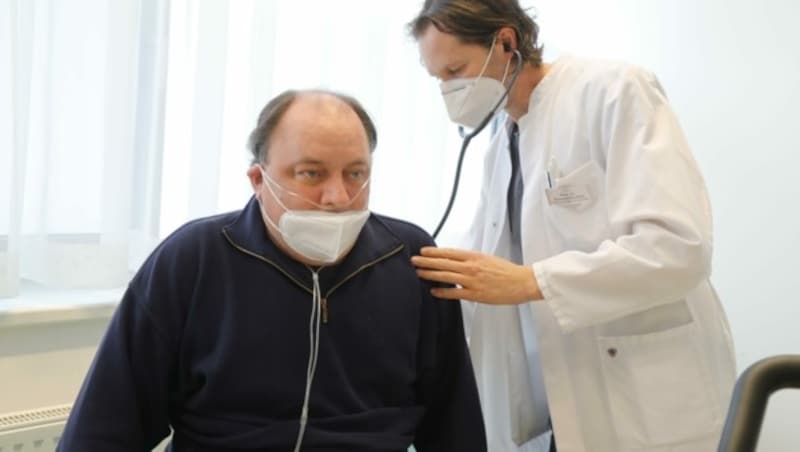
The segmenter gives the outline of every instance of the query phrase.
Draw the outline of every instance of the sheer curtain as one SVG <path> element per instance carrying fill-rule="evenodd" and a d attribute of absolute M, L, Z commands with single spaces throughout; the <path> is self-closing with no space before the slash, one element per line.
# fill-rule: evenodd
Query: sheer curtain
<path fill-rule="evenodd" d="M 78 0 L 0 0 L 0 235 L 0 296 L 15 296 L 23 279 L 56 288 L 105 288 L 123 285 L 159 240 L 190 219 L 243 207 L 251 193 L 245 174 L 250 159 L 244 145 L 261 107 L 273 96 L 289 88 L 328 88 L 351 94 L 362 102 L 377 124 L 379 143 L 374 158 L 371 207 L 374 211 L 406 219 L 432 232 L 447 201 L 461 140 L 448 120 L 437 86 L 421 66 L 414 41 L 406 35 L 405 24 L 418 11 L 418 2 L 295 0 Z M 474 140 L 465 163 L 458 200 L 439 242 L 453 245 L 466 228 L 476 205 L 485 137 Z"/>
<path fill-rule="evenodd" d="M 160 158 L 161 142 L 153 133 L 158 127 L 159 94 L 165 72 L 157 50 L 166 43 L 166 7 L 155 1 L 114 1 L 4 0 L 0 3 L 2 76 L 0 88 L 5 100 L 2 104 L 0 204 L 0 296 L 16 295 L 22 279 L 57 288 L 108 288 L 124 285 L 129 277 L 129 262 L 157 239 L 157 228 L 147 212 L 158 214 L 151 167 Z"/>

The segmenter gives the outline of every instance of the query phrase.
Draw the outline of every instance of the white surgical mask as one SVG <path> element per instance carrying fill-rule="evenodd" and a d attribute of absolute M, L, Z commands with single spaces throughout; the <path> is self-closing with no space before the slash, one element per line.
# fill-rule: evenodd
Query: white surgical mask
<path fill-rule="evenodd" d="M 441 82 L 440 88 L 450 119 L 456 123 L 472 129 L 476 128 L 486 116 L 493 113 L 496 105 L 498 110 L 503 109 L 507 102 L 507 97 L 503 98 L 506 90 L 504 83 L 508 72 L 510 59 L 506 66 L 502 81 L 498 81 L 490 77 L 483 77 L 489 62 L 495 46 L 496 35 L 484 64 L 478 76 L 473 78 L 463 78 L 453 79 Z M 502 97 L 504 101 L 497 105 Z"/>
<path fill-rule="evenodd" d="M 293 210 L 287 208 L 276 195 L 271 185 L 274 184 L 287 194 L 297 197 L 321 209 L 324 207 L 282 187 L 271 179 L 261 167 L 262 176 L 268 189 L 276 201 L 285 211 L 276 225 L 269 217 L 261 204 L 263 216 L 273 227 L 279 231 L 284 241 L 291 249 L 307 259 L 327 264 L 335 262 L 351 249 L 371 213 L 365 209 L 340 212 L 334 212 L 323 210 Z M 368 183 L 367 180 L 353 199 L 357 198 Z"/>

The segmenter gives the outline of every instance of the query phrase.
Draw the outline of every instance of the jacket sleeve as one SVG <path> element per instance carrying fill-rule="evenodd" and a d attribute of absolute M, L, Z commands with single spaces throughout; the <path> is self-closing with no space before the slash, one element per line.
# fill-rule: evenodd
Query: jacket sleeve
<path fill-rule="evenodd" d="M 478 391 L 465 339 L 460 306 L 457 302 L 435 299 L 430 294 L 431 284 L 422 281 L 423 305 L 418 363 L 419 372 L 418 393 L 425 408 L 425 413 L 416 433 L 414 445 L 417 452 L 483 452 L 487 450 L 485 432 Z"/>
<path fill-rule="evenodd" d="M 102 451 L 106 452 L 149 451 L 170 434 L 168 411 L 171 381 L 174 374 L 177 328 L 166 317 L 174 307 L 169 302 L 174 301 L 175 283 L 171 282 L 173 274 L 166 269 L 173 264 L 160 265 L 152 255 L 130 284 L 113 317 L 86 376 L 59 443 L 57 450 L 63 452 Z"/>
<path fill-rule="evenodd" d="M 680 300 L 710 274 L 712 243 L 710 207 L 704 182 L 678 122 L 655 76 L 639 68 L 628 68 L 616 85 L 607 89 L 596 124 L 606 159 L 605 188 L 609 224 L 613 238 L 602 242 L 594 252 L 567 251 L 534 264 L 533 268 L 543 294 L 564 330 L 569 331 L 613 320 L 660 305 Z"/>

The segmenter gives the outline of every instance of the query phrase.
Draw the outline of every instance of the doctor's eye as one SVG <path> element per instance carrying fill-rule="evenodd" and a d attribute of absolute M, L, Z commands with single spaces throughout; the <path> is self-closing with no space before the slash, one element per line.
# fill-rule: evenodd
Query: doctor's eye
<path fill-rule="evenodd" d="M 457 75 L 463 70 L 464 66 L 465 65 L 461 65 L 453 68 L 450 67 L 446 68 L 446 72 L 449 76 L 453 76 Z"/>

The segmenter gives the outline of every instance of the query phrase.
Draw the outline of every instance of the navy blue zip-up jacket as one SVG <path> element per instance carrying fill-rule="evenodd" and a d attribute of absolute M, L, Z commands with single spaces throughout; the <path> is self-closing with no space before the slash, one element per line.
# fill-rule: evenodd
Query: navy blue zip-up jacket
<path fill-rule="evenodd" d="M 312 269 L 288 257 L 269 239 L 256 201 L 252 198 L 243 211 L 193 221 L 179 229 L 157 248 L 133 278 L 107 330 L 76 401 L 58 447 L 63 452 L 149 451 L 173 430 L 172 452 L 249 451 L 291 451 L 297 437 L 309 355 L 309 325 L 312 303 Z M 429 283 L 417 277 L 409 257 L 433 242 L 427 233 L 408 223 L 372 214 L 352 250 L 340 263 L 320 269 L 319 275 L 327 322 L 321 325 L 318 364 L 310 395 L 308 424 L 303 441 L 302 451 L 403 452 L 413 443 L 418 452 L 486 451 L 484 427 L 473 372 L 466 346 L 459 303 L 433 299 Z"/>

